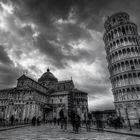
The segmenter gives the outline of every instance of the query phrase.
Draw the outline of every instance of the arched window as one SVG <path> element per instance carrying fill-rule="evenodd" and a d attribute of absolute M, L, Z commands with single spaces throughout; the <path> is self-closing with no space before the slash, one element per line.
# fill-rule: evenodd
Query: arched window
<path fill-rule="evenodd" d="M 128 48 L 127 47 L 127 52 L 130 53 L 130 49 Z"/>
<path fill-rule="evenodd" d="M 111 31 L 111 38 L 113 39 L 114 38 L 113 31 Z"/>
<path fill-rule="evenodd" d="M 116 46 L 115 40 L 113 43 L 113 46 Z"/>
<path fill-rule="evenodd" d="M 120 42 L 123 43 L 123 39 L 121 37 Z"/>
<path fill-rule="evenodd" d="M 134 26 L 132 26 L 133 34 L 135 34 L 135 30 Z"/>
<path fill-rule="evenodd" d="M 109 35 L 109 41 L 111 41 L 111 36 L 109 32 L 108 37 Z"/>
<path fill-rule="evenodd" d="M 123 54 L 126 54 L 126 50 L 124 49 L 122 50 Z"/>
<path fill-rule="evenodd" d="M 126 28 L 126 32 L 129 33 L 129 30 L 127 25 Z"/>
<path fill-rule="evenodd" d="M 131 25 L 130 24 L 129 28 L 131 32 L 132 33 L 133 33 Z"/>
<path fill-rule="evenodd" d="M 136 46 L 135 48 L 135 52 L 138 53 L 138 50 Z"/>
<path fill-rule="evenodd" d="M 122 25 L 122 32 L 124 36 L 126 34 L 125 29 Z"/>
<path fill-rule="evenodd" d="M 138 73 L 138 77 L 140 78 L 140 73 Z"/>
<path fill-rule="evenodd" d="M 131 50 L 134 54 L 134 48 L 132 46 Z"/>
<path fill-rule="evenodd" d="M 135 65 L 139 64 L 138 63 L 136 58 L 134 61 Z"/>
<path fill-rule="evenodd" d="M 114 33 L 116 37 L 117 35 L 117 30 L 115 28 Z"/>
<path fill-rule="evenodd" d="M 133 36 L 132 38 L 132 42 L 135 43 L 135 40 Z"/>
<path fill-rule="evenodd" d="M 119 35 L 121 35 L 121 30 L 122 29 L 118 28 Z"/>
<path fill-rule="evenodd" d="M 131 37 L 128 37 L 129 42 L 133 41 L 131 39 Z"/>
<path fill-rule="evenodd" d="M 127 61 L 125 62 L 126 66 L 129 66 L 129 62 Z"/>
<path fill-rule="evenodd" d="M 117 40 L 117 45 L 119 45 L 119 40 Z"/>
<path fill-rule="evenodd" d="M 128 41 L 126 37 L 125 36 L 124 40 L 126 43 Z"/>

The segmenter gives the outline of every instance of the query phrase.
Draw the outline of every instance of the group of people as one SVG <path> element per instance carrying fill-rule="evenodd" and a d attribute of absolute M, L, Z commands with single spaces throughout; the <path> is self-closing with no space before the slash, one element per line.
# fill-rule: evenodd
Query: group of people
<path fill-rule="evenodd" d="M 71 122 L 73 129 L 74 132 L 77 133 L 79 132 L 80 128 L 84 126 L 85 124 L 85 126 L 88 132 L 89 131 L 91 130 L 92 117 L 91 113 L 83 113 L 81 114 L 77 112 L 77 111 L 73 109 L 71 112 L 71 116 L 70 119 L 71 117 Z"/>
<path fill-rule="evenodd" d="M 55 115 L 53 119 L 54 127 L 56 124 L 61 126 L 60 127 L 60 128 L 66 130 L 67 128 L 67 127 L 68 122 L 71 123 L 73 130 L 74 133 L 78 133 L 79 132 L 81 127 L 85 125 L 85 126 L 87 129 L 87 131 L 90 131 L 91 125 L 92 117 L 91 113 L 80 114 L 76 109 L 74 109 L 70 112 L 69 117 L 69 121 L 67 117 L 68 114 L 66 114 L 65 109 L 62 108 L 59 112 L 59 116 L 57 119 Z"/>
<path fill-rule="evenodd" d="M 38 125 L 39 126 L 41 122 L 41 118 L 39 117 L 35 118 L 37 117 L 35 116 L 33 117 L 31 122 L 33 126 Z"/>
<path fill-rule="evenodd" d="M 114 127 L 115 129 L 120 128 L 122 128 L 124 123 L 124 121 L 123 117 L 115 116 L 111 116 L 107 119 L 107 123 L 110 127 Z"/>

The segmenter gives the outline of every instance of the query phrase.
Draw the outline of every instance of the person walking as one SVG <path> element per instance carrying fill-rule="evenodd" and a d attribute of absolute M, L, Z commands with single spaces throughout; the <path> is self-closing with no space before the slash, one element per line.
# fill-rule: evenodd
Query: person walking
<path fill-rule="evenodd" d="M 75 120 L 76 114 L 74 109 L 72 109 L 71 114 L 71 122 L 73 129 L 73 131 L 74 133 L 76 128 L 75 127 Z"/>
<path fill-rule="evenodd" d="M 67 110 L 68 109 L 64 108 L 64 129 L 67 130 Z"/>
<path fill-rule="evenodd" d="M 32 119 L 32 125 L 35 126 L 36 124 L 36 117 L 35 115 Z"/>
<path fill-rule="evenodd" d="M 63 129 L 64 123 L 64 110 L 62 108 L 60 111 L 60 117 L 61 129 Z"/>
<path fill-rule="evenodd" d="M 76 113 L 75 118 L 75 133 L 78 133 L 79 132 L 80 124 L 80 117 L 78 113 Z"/>
<path fill-rule="evenodd" d="M 87 131 L 90 131 L 91 129 L 92 116 L 91 113 L 88 113 L 87 118 Z"/>
<path fill-rule="evenodd" d="M 15 119 L 13 114 L 10 119 L 11 125 L 14 125 L 14 121 Z"/>

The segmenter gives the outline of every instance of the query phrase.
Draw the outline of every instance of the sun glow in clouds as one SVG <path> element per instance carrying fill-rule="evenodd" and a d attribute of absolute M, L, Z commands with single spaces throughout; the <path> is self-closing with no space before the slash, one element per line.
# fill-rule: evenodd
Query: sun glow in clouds
<path fill-rule="evenodd" d="M 12 5 L 7 5 L 1 2 L 0 3 L 0 9 L 1 7 L 0 12 L 0 28 L 6 31 L 7 31 L 7 21 L 6 20 L 8 16 L 13 14 L 14 9 Z"/>
<path fill-rule="evenodd" d="M 7 5 L 1 2 L 0 3 L 1 7 L 3 8 L 4 12 L 6 12 L 10 14 L 12 14 L 14 9 L 12 5 Z"/>

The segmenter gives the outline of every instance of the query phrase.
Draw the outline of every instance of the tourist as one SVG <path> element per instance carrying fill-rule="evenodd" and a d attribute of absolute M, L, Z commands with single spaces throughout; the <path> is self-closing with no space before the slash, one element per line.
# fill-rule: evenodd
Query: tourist
<path fill-rule="evenodd" d="M 75 133 L 78 133 L 79 132 L 80 124 L 80 117 L 78 113 L 76 113 L 75 118 Z"/>
<path fill-rule="evenodd" d="M 55 116 L 53 119 L 54 127 L 56 125 L 56 121 L 57 121 Z"/>
<path fill-rule="evenodd" d="M 60 113 L 60 117 L 61 129 L 63 129 L 64 123 L 64 113 L 63 109 L 61 109 L 59 115 Z"/>
<path fill-rule="evenodd" d="M 35 115 L 32 119 L 32 125 L 35 126 L 36 124 L 36 117 Z"/>
<path fill-rule="evenodd" d="M 87 118 L 87 131 L 90 131 L 91 129 L 92 116 L 91 113 L 88 113 Z"/>
<path fill-rule="evenodd" d="M 41 119 L 39 116 L 36 121 L 38 126 L 40 125 Z"/>
<path fill-rule="evenodd" d="M 15 119 L 13 114 L 10 119 L 11 125 L 14 125 L 14 121 Z"/>
<path fill-rule="evenodd" d="M 74 109 L 72 109 L 71 114 L 71 122 L 73 129 L 74 133 L 75 131 L 75 116 L 76 114 Z"/>

